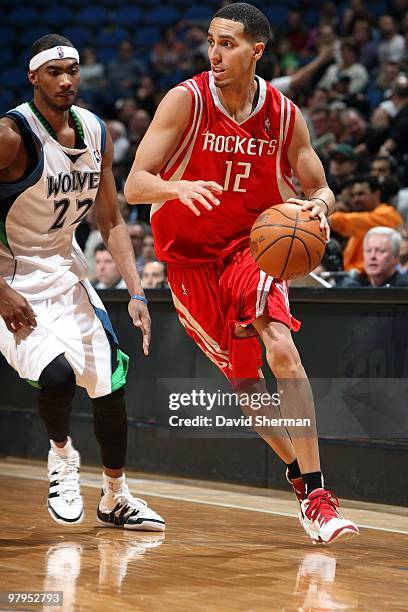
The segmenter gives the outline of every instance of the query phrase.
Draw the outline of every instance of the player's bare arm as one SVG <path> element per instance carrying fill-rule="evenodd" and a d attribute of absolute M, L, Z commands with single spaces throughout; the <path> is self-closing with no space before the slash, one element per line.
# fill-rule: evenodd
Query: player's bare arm
<path fill-rule="evenodd" d="M 14 333 L 23 327 L 33 328 L 37 325 L 36 320 L 36 316 L 26 299 L 13 289 L 0 276 L 0 316 L 3 318 L 8 330 Z M 20 151 L 22 140 L 18 130 L 12 120 L 5 118 L 0 121 L 0 179 L 6 182 L 20 178 L 14 174 L 19 172 L 19 168 L 15 169 L 19 164 Z M 20 176 L 24 173 L 25 167 L 21 169 Z"/>
<path fill-rule="evenodd" d="M 104 241 L 113 258 L 118 269 L 127 286 L 130 296 L 137 295 L 144 297 L 139 274 L 137 270 L 132 244 L 124 221 L 118 207 L 116 187 L 112 171 L 113 151 L 113 146 L 111 138 L 107 130 L 106 146 L 102 162 L 100 183 L 95 203 L 97 222 Z M 127 308 L 135 326 L 141 329 L 143 336 L 143 354 L 148 355 L 151 332 L 151 324 L 147 305 L 140 299 L 131 299 Z"/>
<path fill-rule="evenodd" d="M 208 210 L 212 210 L 212 206 L 221 204 L 217 196 L 222 192 L 222 187 L 214 181 L 164 181 L 157 175 L 165 166 L 170 159 L 178 144 L 188 123 L 191 110 L 191 97 L 188 91 L 181 87 L 176 87 L 166 95 L 159 106 L 153 119 L 143 139 L 138 148 L 135 159 L 124 190 L 127 201 L 132 204 L 145 203 L 155 203 L 175 199 L 179 200 L 191 209 L 194 214 L 200 216 L 199 204 Z"/>
<path fill-rule="evenodd" d="M 291 198 L 287 201 L 301 205 L 303 210 L 310 210 L 310 214 L 311 218 L 319 217 L 321 222 L 320 228 L 325 232 L 327 241 L 330 236 L 330 231 L 327 218 L 333 211 L 335 201 L 333 193 L 327 184 L 323 167 L 320 160 L 311 145 L 309 133 L 305 120 L 297 108 L 296 113 L 295 123 L 292 140 L 289 148 L 288 155 L 289 162 L 293 170 L 298 178 L 307 199 L 306 201 L 295 198 Z"/>

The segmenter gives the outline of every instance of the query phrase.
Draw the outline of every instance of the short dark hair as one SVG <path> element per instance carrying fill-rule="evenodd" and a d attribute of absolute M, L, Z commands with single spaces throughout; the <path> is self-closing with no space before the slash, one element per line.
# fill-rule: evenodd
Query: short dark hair
<path fill-rule="evenodd" d="M 108 251 L 108 249 L 104 243 L 102 242 L 101 242 L 97 244 L 94 249 L 94 254 L 98 253 L 96 252 Z"/>
<path fill-rule="evenodd" d="M 52 48 L 56 46 L 62 46 L 75 47 L 70 40 L 63 36 L 55 33 L 45 35 L 38 39 L 34 42 L 31 48 L 30 59 L 31 59 L 36 55 L 41 52 Z"/>
<path fill-rule="evenodd" d="M 381 185 L 377 177 L 372 175 L 364 174 L 355 176 L 353 180 L 352 178 L 351 184 L 353 185 L 357 183 L 366 183 L 368 186 L 371 192 L 379 191 L 381 194 Z"/>
<path fill-rule="evenodd" d="M 240 22 L 244 25 L 244 33 L 251 41 L 256 42 L 260 40 L 266 44 L 269 40 L 271 36 L 271 31 L 269 22 L 267 18 L 259 9 L 252 5 L 245 3 L 238 2 L 224 6 L 215 13 L 213 18 L 220 18 Z"/>

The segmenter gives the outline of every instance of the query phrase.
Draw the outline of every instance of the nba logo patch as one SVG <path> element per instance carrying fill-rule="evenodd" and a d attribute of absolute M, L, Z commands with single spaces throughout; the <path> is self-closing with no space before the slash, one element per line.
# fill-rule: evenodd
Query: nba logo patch
<path fill-rule="evenodd" d="M 58 55 L 60 59 L 64 58 L 64 52 L 61 46 L 57 46 L 57 49 Z"/>
<path fill-rule="evenodd" d="M 101 154 L 99 150 L 94 150 L 94 156 L 98 164 L 99 163 L 101 162 Z"/>
<path fill-rule="evenodd" d="M 266 132 L 270 130 L 270 122 L 269 118 L 266 118 L 264 127 Z"/>

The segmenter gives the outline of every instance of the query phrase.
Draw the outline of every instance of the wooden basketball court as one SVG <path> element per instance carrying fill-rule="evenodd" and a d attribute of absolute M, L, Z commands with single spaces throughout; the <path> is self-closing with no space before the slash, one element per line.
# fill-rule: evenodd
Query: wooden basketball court
<path fill-rule="evenodd" d="M 6 603 L 6 593 L 18 591 L 30 592 L 63 591 L 63 605 L 44 609 L 104 611 L 114 610 L 167 611 L 240 611 L 353 610 L 392 611 L 407 610 L 408 592 L 408 509 L 353 502 L 344 503 L 348 516 L 362 526 L 360 537 L 329 547 L 313 546 L 305 535 L 296 518 L 296 503 L 291 493 L 182 480 L 160 478 L 128 473 L 132 492 L 143 498 L 167 520 L 166 533 L 127 532 L 98 526 L 95 520 L 95 509 L 99 498 L 100 474 L 94 470 L 82 470 L 82 493 L 85 499 L 86 517 L 81 525 L 69 528 L 54 523 L 46 508 L 47 486 L 44 463 L 0 461 L 0 477 L 2 494 L 0 572 L 1 609 L 31 610 L 43 606 L 21 605 L 12 607 Z"/>

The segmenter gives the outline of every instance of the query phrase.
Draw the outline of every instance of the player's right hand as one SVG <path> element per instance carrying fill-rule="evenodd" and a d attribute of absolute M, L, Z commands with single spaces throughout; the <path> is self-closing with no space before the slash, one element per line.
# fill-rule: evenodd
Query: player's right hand
<path fill-rule="evenodd" d="M 31 329 L 37 327 L 36 316 L 26 299 L 13 289 L 6 284 L 5 284 L 0 287 L 0 315 L 3 319 L 9 331 L 15 333 L 24 327 Z"/>
<path fill-rule="evenodd" d="M 212 211 L 213 205 L 217 206 L 220 205 L 220 201 L 217 196 L 221 194 L 223 190 L 219 184 L 213 181 L 206 181 L 202 180 L 196 181 L 189 181 L 183 180 L 177 182 L 178 199 L 184 204 L 189 207 L 196 216 L 200 216 L 201 212 L 196 204 L 200 204 L 207 210 Z"/>

